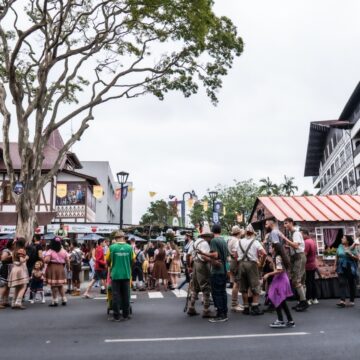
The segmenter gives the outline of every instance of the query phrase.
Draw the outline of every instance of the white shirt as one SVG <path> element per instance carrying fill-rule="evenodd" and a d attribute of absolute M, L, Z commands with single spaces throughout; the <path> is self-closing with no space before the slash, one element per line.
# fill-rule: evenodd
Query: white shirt
<path fill-rule="evenodd" d="M 203 257 L 197 253 L 197 250 L 199 250 L 205 253 L 209 253 L 210 251 L 210 247 L 209 243 L 205 240 L 201 238 L 199 238 L 194 242 L 196 243 L 193 242 L 190 247 L 188 253 L 192 255 L 193 260 L 197 260 L 204 261 Z"/>
<path fill-rule="evenodd" d="M 292 241 L 300 245 L 299 246 L 297 249 L 295 249 L 291 247 L 291 252 L 290 250 L 291 255 L 302 253 L 304 253 L 305 247 L 305 243 L 302 235 L 301 232 L 296 230 L 292 235 Z"/>
<path fill-rule="evenodd" d="M 261 243 L 257 240 L 255 240 L 249 250 L 247 255 L 248 261 L 258 262 L 258 256 L 259 252 L 265 251 Z M 240 262 L 243 258 L 245 254 L 244 253 L 247 249 L 254 238 L 250 238 L 246 238 L 240 239 L 238 244 L 237 247 L 238 259 Z M 240 243 L 243 249 L 245 251 L 243 252 L 240 247 Z"/>
<path fill-rule="evenodd" d="M 191 255 L 191 252 L 189 251 L 193 246 L 194 242 L 195 241 L 191 240 L 189 242 L 185 244 L 184 248 L 183 257 L 183 262 L 186 263 L 186 258 L 188 254 Z"/>
<path fill-rule="evenodd" d="M 228 248 L 229 252 L 231 255 L 232 256 L 234 252 L 238 252 L 237 251 L 238 246 L 239 238 L 233 236 L 228 242 Z"/>

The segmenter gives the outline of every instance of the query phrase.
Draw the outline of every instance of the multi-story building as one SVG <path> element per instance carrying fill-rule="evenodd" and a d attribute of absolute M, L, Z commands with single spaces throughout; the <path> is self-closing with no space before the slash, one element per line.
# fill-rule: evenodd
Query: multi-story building
<path fill-rule="evenodd" d="M 310 123 L 310 130 L 305 169 L 305 176 L 312 176 L 314 185 L 320 195 L 343 194 L 360 194 L 360 83 L 359 83 L 346 105 L 338 120 L 320 121 Z"/>
<path fill-rule="evenodd" d="M 82 169 L 79 171 L 98 179 L 99 182 L 103 189 L 103 197 L 97 200 L 95 221 L 99 223 L 119 223 L 120 213 L 120 202 L 115 195 L 116 189 L 121 186 L 115 181 L 109 162 L 105 161 L 81 161 Z M 124 199 L 123 224 L 132 224 L 132 192 L 128 191 Z M 125 186 L 132 189 L 132 183 L 128 182 Z"/>

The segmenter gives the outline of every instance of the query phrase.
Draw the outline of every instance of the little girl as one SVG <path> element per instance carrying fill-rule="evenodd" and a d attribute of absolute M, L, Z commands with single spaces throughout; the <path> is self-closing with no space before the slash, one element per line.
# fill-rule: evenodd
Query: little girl
<path fill-rule="evenodd" d="M 33 304 L 36 299 L 36 295 L 38 292 L 41 296 L 41 302 L 45 304 L 44 285 L 44 273 L 43 269 L 44 267 L 43 262 L 39 261 L 37 261 L 34 266 L 34 268 L 31 275 L 30 290 L 32 294 L 32 300 L 29 302 Z"/>
<path fill-rule="evenodd" d="M 286 301 L 287 298 L 293 295 L 288 276 L 286 271 L 289 267 L 289 260 L 281 244 L 277 243 L 272 244 L 270 251 L 274 258 L 274 271 L 266 274 L 263 279 L 266 280 L 270 277 L 274 277 L 269 288 L 268 296 L 275 308 L 277 313 L 278 319 L 269 326 L 272 328 L 293 328 L 295 325 Z M 283 317 L 282 310 L 284 310 L 288 321 L 285 324 Z"/>

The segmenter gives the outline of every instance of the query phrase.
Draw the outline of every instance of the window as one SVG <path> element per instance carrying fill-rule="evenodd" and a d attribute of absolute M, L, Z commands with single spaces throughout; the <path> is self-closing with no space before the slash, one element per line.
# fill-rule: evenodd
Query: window
<path fill-rule="evenodd" d="M 335 186 L 333 189 L 333 194 L 336 195 L 337 193 L 337 189 Z"/>
<path fill-rule="evenodd" d="M 337 143 L 337 138 L 335 133 L 332 139 L 333 141 L 333 146 L 335 150 Z"/>
<path fill-rule="evenodd" d="M 355 180 L 354 171 L 350 171 L 348 175 L 349 181 L 349 185 L 350 187 L 354 185 L 355 185 Z"/>
<path fill-rule="evenodd" d="M 327 181 L 328 183 L 331 179 L 331 176 L 330 169 L 328 169 L 327 172 Z"/>
<path fill-rule="evenodd" d="M 346 146 L 345 150 L 346 158 L 347 159 L 351 158 L 352 156 L 351 145 L 349 142 Z"/>
<path fill-rule="evenodd" d="M 340 168 L 345 162 L 345 154 L 343 150 L 340 154 Z"/>
<path fill-rule="evenodd" d="M 340 163 L 339 158 L 336 158 L 335 163 L 335 171 L 338 171 L 340 168 Z"/>
<path fill-rule="evenodd" d="M 0 196 L 1 203 L 6 204 L 13 204 L 14 202 L 12 195 L 11 187 L 10 183 L 6 182 L 4 182 L 1 189 L 0 188 L 0 192 L 1 198 Z"/>
<path fill-rule="evenodd" d="M 349 190 L 349 186 L 348 179 L 347 177 L 344 177 L 343 182 L 343 189 L 345 193 L 347 190 Z"/>
<path fill-rule="evenodd" d="M 342 182 L 339 182 L 337 186 L 338 190 L 338 194 L 342 194 L 343 193 Z"/>
<path fill-rule="evenodd" d="M 330 170 L 331 174 L 331 176 L 334 176 L 335 174 L 335 167 L 334 162 L 331 166 Z"/>
<path fill-rule="evenodd" d="M 330 155 L 333 151 L 333 141 L 334 140 L 330 139 L 329 145 Z"/>

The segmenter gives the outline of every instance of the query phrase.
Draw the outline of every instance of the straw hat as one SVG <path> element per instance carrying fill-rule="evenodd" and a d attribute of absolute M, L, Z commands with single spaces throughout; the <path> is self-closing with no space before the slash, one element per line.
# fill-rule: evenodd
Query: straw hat
<path fill-rule="evenodd" d="M 122 231 L 116 231 L 113 237 L 115 238 L 113 239 L 121 238 L 125 238 L 125 233 Z"/>
<path fill-rule="evenodd" d="M 252 225 L 250 223 L 246 228 L 246 233 L 256 234 L 256 233 Z"/>
<path fill-rule="evenodd" d="M 232 235 L 234 236 L 240 234 L 242 232 L 241 228 L 237 225 L 236 225 L 232 227 L 231 234 Z"/>

